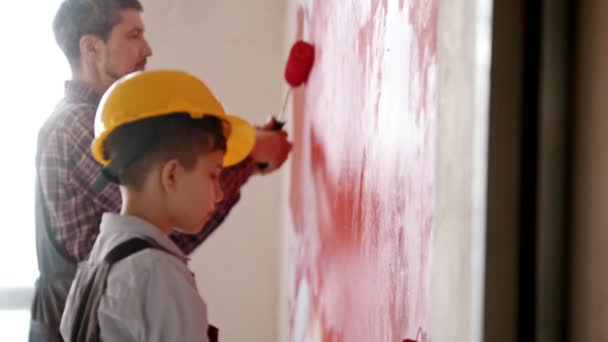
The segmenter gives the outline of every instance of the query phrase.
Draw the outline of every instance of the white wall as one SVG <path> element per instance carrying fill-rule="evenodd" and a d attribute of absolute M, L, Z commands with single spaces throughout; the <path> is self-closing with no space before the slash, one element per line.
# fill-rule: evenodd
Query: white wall
<path fill-rule="evenodd" d="M 179 68 L 194 73 L 206 81 L 230 112 L 243 116 L 255 123 L 263 123 L 268 115 L 279 110 L 282 99 L 283 84 L 285 0 L 262 0 L 250 1 L 228 0 L 143 0 L 147 35 L 154 52 L 149 64 L 150 68 Z M 208 305 L 211 322 L 220 327 L 221 340 L 225 342 L 240 341 L 277 341 L 278 330 L 280 214 L 281 173 L 263 177 L 255 177 L 245 186 L 241 201 L 234 209 L 228 219 L 214 235 L 192 255 L 190 266 L 196 274 L 199 288 Z"/>
<path fill-rule="evenodd" d="M 490 0 L 439 0 L 438 48 L 439 70 L 439 107 L 437 132 L 436 187 L 436 204 L 431 251 L 431 341 L 465 341 L 478 342 L 483 340 L 483 297 L 485 257 L 485 228 L 489 92 L 492 4 Z"/>

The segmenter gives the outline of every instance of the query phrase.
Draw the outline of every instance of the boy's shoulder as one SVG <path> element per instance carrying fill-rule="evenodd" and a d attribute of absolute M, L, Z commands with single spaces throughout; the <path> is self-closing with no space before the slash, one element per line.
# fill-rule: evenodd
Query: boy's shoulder
<path fill-rule="evenodd" d="M 167 268 L 180 270 L 183 269 L 187 269 L 187 267 L 183 261 L 168 251 L 156 246 L 154 247 L 147 248 L 132 255 L 114 264 L 111 272 L 119 271 L 123 270 L 127 271 L 143 273 L 152 272 L 157 272 L 161 269 Z"/>
<path fill-rule="evenodd" d="M 129 286 L 140 286 L 142 282 L 155 281 L 160 278 L 179 280 L 179 278 L 183 278 L 189 283 L 193 285 L 192 273 L 184 262 L 176 256 L 161 248 L 157 247 L 142 250 L 114 264 L 108 276 L 108 288 L 113 284 L 123 284 Z"/>
<path fill-rule="evenodd" d="M 151 238 L 142 236 L 130 231 L 129 226 L 121 227 L 121 232 L 117 233 L 113 232 L 109 233 L 103 231 L 98 236 L 94 244 L 88 259 L 82 267 L 95 267 L 103 263 L 104 261 L 111 252 L 123 243 L 136 239 L 143 239 L 149 242 L 151 246 L 130 255 L 114 263 L 111 268 L 109 275 L 109 280 L 120 278 L 139 278 L 146 277 L 157 272 L 166 272 L 170 271 L 190 274 L 188 267 L 184 261 L 161 246 Z"/>

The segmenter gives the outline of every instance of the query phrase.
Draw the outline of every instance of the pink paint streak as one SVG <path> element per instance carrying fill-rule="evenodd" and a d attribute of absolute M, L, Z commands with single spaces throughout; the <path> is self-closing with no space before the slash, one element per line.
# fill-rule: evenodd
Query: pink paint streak
<path fill-rule="evenodd" d="M 429 310 L 429 244 L 433 218 L 435 116 L 437 105 L 435 84 L 436 52 L 437 1 L 369 0 L 314 0 L 309 8 L 299 7 L 297 36 L 315 44 L 317 53 L 315 66 L 307 84 L 294 92 L 294 142 L 291 194 L 290 199 L 294 224 L 294 239 L 291 252 L 295 270 L 295 291 L 291 305 L 292 341 L 327 341 L 369 342 L 415 340 L 427 341 Z M 308 28 L 308 36 L 303 37 L 303 26 Z"/>

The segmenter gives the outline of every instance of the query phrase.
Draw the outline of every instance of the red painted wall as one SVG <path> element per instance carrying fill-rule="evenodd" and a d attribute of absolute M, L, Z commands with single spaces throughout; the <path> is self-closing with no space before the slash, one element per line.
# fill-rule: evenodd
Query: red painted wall
<path fill-rule="evenodd" d="M 294 226 L 293 239 L 290 245 L 294 284 L 290 307 L 291 341 L 356 341 L 373 342 L 415 339 L 420 329 L 419 341 L 427 340 L 429 317 L 430 234 L 433 226 L 434 162 L 435 125 L 437 108 L 436 79 L 437 64 L 436 54 L 437 0 L 312 0 L 299 3 L 297 35 L 316 45 L 316 62 L 308 83 L 294 93 L 294 146 L 290 202 Z"/>

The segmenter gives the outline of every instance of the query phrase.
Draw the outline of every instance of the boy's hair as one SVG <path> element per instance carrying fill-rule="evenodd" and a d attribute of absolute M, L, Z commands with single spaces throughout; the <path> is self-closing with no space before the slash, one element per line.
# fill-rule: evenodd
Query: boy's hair
<path fill-rule="evenodd" d="M 180 113 L 169 114 L 141 120 L 126 124 L 117 128 L 109 135 L 104 144 L 104 149 L 109 159 L 113 160 L 124 153 L 134 153 L 134 157 L 124 165 L 119 166 L 116 176 L 122 185 L 136 189 L 140 188 L 146 176 L 155 165 L 176 158 L 187 171 L 195 167 L 198 157 L 204 154 L 219 150 L 226 151 L 226 139 L 224 133 L 224 122 L 218 118 L 209 115 L 199 119 L 192 119 L 188 114 Z M 137 151 L 127 151 L 135 147 Z"/>
<path fill-rule="evenodd" d="M 56 41 L 68 60 L 69 64 L 73 68 L 77 67 L 81 57 L 80 50 L 80 40 L 82 36 L 89 34 L 93 34 L 106 41 L 112 29 L 120 20 L 120 10 L 129 9 L 134 9 L 139 11 L 143 11 L 143 7 L 139 0 L 64 0 L 60 6 L 55 16 L 53 23 L 53 30 Z"/>

